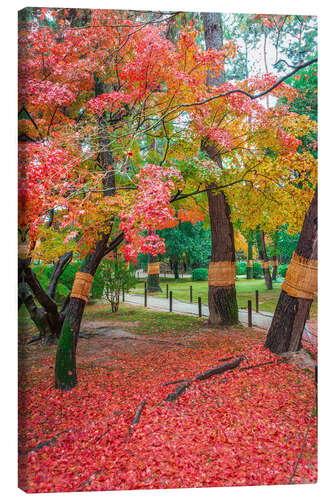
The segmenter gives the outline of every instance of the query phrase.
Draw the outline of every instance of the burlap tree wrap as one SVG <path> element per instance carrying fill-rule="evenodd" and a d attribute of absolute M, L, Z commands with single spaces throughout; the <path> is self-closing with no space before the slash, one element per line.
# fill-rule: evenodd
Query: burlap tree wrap
<path fill-rule="evenodd" d="M 94 278 L 91 274 L 82 272 L 77 272 L 75 275 L 75 279 L 73 285 L 71 293 L 71 297 L 78 298 L 87 302 L 89 298 L 89 296 Z"/>
<path fill-rule="evenodd" d="M 292 259 L 288 267 L 282 289 L 289 295 L 296 298 L 313 299 L 317 293 L 317 270 L 318 264 L 317 260 L 308 259 L 301 257 L 294 252 Z"/>
<path fill-rule="evenodd" d="M 227 286 L 234 285 L 235 281 L 236 267 L 236 263 L 228 261 L 220 261 L 216 262 L 212 262 L 209 264 L 208 277 L 208 282 L 209 286 Z"/>
<path fill-rule="evenodd" d="M 28 245 L 20 243 L 18 246 L 18 257 L 21 259 L 25 259 L 29 257 L 30 253 L 30 249 Z"/>
<path fill-rule="evenodd" d="M 247 267 L 249 267 L 249 268 L 253 267 L 253 262 L 251 259 L 247 261 Z"/>
<path fill-rule="evenodd" d="M 159 262 L 155 262 L 153 263 L 148 263 L 148 275 L 153 275 L 160 274 L 160 264 Z"/>

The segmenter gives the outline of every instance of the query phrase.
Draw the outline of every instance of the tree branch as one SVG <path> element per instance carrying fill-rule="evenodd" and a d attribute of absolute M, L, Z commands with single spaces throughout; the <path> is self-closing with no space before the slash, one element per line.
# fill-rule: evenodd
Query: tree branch
<path fill-rule="evenodd" d="M 55 264 L 53 270 L 49 283 L 46 293 L 47 293 L 53 300 L 55 295 L 58 282 L 59 279 L 66 266 L 68 265 L 71 260 L 73 255 L 72 251 L 68 252 L 67 252 L 61 256 Z"/>
<path fill-rule="evenodd" d="M 106 249 L 105 248 L 104 256 L 119 246 L 122 241 L 123 241 L 125 236 L 123 232 L 121 232 L 118 236 L 113 239 Z"/>
<path fill-rule="evenodd" d="M 28 265 L 25 269 L 25 276 L 26 280 L 34 294 L 39 303 L 45 308 L 47 312 L 57 313 L 57 305 L 55 301 L 44 291 L 37 278 L 35 274 Z"/>
<path fill-rule="evenodd" d="M 225 97 L 232 94 L 239 93 L 244 95 L 253 100 L 262 97 L 266 95 L 276 88 L 282 83 L 300 70 L 304 68 L 317 62 L 318 61 L 317 57 L 308 61 L 297 66 L 289 73 L 282 77 L 274 84 L 270 87 L 264 91 L 257 94 L 251 94 L 245 90 L 239 89 L 235 89 L 222 93 L 212 96 L 201 101 L 197 101 L 192 103 L 178 105 L 163 114 L 161 118 L 154 124 L 142 132 L 146 132 L 154 128 L 162 122 L 166 117 L 175 112 L 181 109 L 188 108 L 195 106 L 199 106 L 220 98 Z"/>

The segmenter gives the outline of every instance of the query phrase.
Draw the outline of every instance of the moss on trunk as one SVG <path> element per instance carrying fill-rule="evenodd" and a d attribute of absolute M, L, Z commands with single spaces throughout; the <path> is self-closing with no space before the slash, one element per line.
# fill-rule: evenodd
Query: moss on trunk
<path fill-rule="evenodd" d="M 208 296 L 209 312 L 209 323 L 216 325 L 232 325 L 238 323 L 238 307 L 236 297 L 236 289 L 234 285 L 231 285 L 226 287 L 221 287 L 209 286 Z"/>
<path fill-rule="evenodd" d="M 72 330 L 69 319 L 66 319 L 64 323 L 58 346 L 56 357 L 55 372 L 55 387 L 62 390 L 70 390 L 77 385 L 77 379 L 75 357 L 75 350 L 73 353 L 73 347 L 75 332 Z"/>

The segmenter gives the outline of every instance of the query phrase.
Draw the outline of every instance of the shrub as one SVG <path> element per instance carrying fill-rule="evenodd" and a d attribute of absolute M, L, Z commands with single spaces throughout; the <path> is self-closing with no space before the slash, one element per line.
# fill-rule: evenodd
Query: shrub
<path fill-rule="evenodd" d="M 204 281 L 208 280 L 208 269 L 206 268 L 197 268 L 192 271 L 192 281 Z"/>
<path fill-rule="evenodd" d="M 286 265 L 279 265 L 278 268 L 278 275 L 284 278 L 286 274 L 286 272 L 288 268 L 288 264 L 284 264 Z"/>
<path fill-rule="evenodd" d="M 253 262 L 253 276 L 254 278 L 258 278 L 262 276 L 263 274 L 262 268 L 260 263 L 258 262 Z"/>
<path fill-rule="evenodd" d="M 109 260 L 103 261 L 100 267 L 101 279 L 103 280 L 105 297 L 111 305 L 112 312 L 117 312 L 119 305 L 119 299 L 121 291 L 128 292 L 135 285 L 137 281 L 132 271 L 128 267 L 124 260 L 117 259 L 115 260 Z"/>
<path fill-rule="evenodd" d="M 246 269 L 247 265 L 246 262 L 237 262 L 236 265 L 236 274 L 239 275 L 245 275 L 246 273 Z"/>

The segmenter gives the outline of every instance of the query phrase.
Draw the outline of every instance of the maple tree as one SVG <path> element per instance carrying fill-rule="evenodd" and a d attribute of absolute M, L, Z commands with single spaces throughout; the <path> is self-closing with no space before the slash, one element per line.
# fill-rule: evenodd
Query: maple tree
<path fill-rule="evenodd" d="M 44 25 L 48 10 L 20 31 L 20 177 L 20 230 L 23 240 L 28 242 L 32 256 L 35 252 L 44 259 L 55 259 L 47 252 L 49 240 L 62 234 L 64 245 L 71 243 L 78 255 L 84 258 L 81 271 L 93 276 L 103 257 L 123 242 L 122 250 L 127 260 L 135 259 L 140 251 L 154 256 L 164 251 L 164 244 L 155 230 L 177 225 L 176 211 L 169 202 L 180 208 L 181 217 L 193 217 L 194 204 L 186 206 L 186 199 L 207 192 L 211 215 L 217 199 L 222 204 L 215 216 L 211 216 L 212 234 L 220 232 L 212 226 L 221 224 L 221 213 L 226 215 L 224 224 L 230 236 L 229 249 L 223 249 L 218 259 L 234 260 L 233 233 L 227 200 L 233 196 L 221 191 L 221 187 L 245 184 L 259 191 L 257 169 L 276 169 L 277 177 L 282 174 L 287 185 L 291 162 L 294 171 L 307 160 L 295 153 L 298 143 L 284 105 L 266 110 L 250 93 L 263 90 L 256 97 L 271 91 L 278 97 L 293 98 L 291 88 L 273 76 L 249 79 L 236 85 L 230 82 L 221 83 L 213 76 L 212 67 L 223 67 L 226 58 L 235 56 L 233 43 L 219 44 L 203 50 L 196 43 L 197 32 L 191 23 L 180 31 L 176 43 L 172 43 L 165 37 L 166 21 L 172 17 L 161 14 L 152 19 L 136 18 L 124 12 L 91 10 L 81 17 L 80 10 L 71 9 L 70 13 L 57 9 L 53 26 Z M 66 304 L 57 359 L 57 386 L 70 389 L 76 384 L 75 355 L 78 334 L 85 301 L 71 296 Z M 233 286 L 223 309 L 233 311 L 231 316 L 216 313 L 210 299 L 211 321 L 237 322 L 237 305 Z M 141 150 L 152 130 L 165 146 L 162 159 L 157 163 L 158 152 L 149 148 L 153 163 Z M 190 169 L 182 170 L 176 160 L 184 160 L 190 150 L 194 159 Z M 260 163 L 250 150 L 259 145 L 262 152 Z M 54 306 L 36 285 L 45 306 Z M 45 225 L 51 212 L 51 223 L 45 239 Z M 24 265 L 24 273 L 32 274 L 28 259 Z M 275 158 L 266 154 L 268 148 L 274 149 Z M 308 165 L 302 175 L 306 176 L 312 165 Z M 190 144 L 179 153 L 185 141 Z M 286 170 L 280 169 L 282 157 Z M 287 115 L 287 123 L 280 125 Z M 215 95 L 211 97 L 211 84 Z"/>
<path fill-rule="evenodd" d="M 275 253 L 281 231 L 291 238 L 301 230 L 295 253 L 303 259 L 317 259 L 316 126 L 314 108 L 303 101 L 304 81 L 312 61 L 298 60 L 288 76 L 241 74 L 240 81 L 231 81 L 232 65 L 237 59 L 236 45 L 224 36 L 217 14 L 155 13 L 46 8 L 32 10 L 30 18 L 20 26 L 19 127 L 19 297 L 46 342 L 59 344 L 42 350 L 27 340 L 25 330 L 20 343 L 19 486 L 29 492 L 86 491 L 299 483 L 316 482 L 316 387 L 312 373 L 317 359 L 316 346 L 310 344 L 311 362 L 308 371 L 277 353 L 298 349 L 312 300 L 293 297 L 283 290 L 264 346 L 266 333 L 239 325 L 235 287 L 209 287 L 210 322 L 217 328 L 204 328 L 202 319 L 121 306 L 116 313 L 103 304 L 86 307 L 85 299 L 69 295 L 60 306 L 55 299 L 60 277 L 71 261 L 81 262 L 80 271 L 92 278 L 116 252 L 121 262 L 108 295 L 118 310 L 120 282 L 127 273 L 126 263 L 145 253 L 152 262 L 165 253 L 175 259 L 191 253 L 191 241 L 206 237 L 202 221 L 209 221 L 212 238 L 211 261 L 235 261 L 235 250 L 242 250 L 249 259 L 256 255 L 254 240 L 259 237 L 258 253 L 266 260 Z M 262 16 L 251 21 L 263 24 L 269 38 L 275 29 L 282 31 L 295 22 L 280 16 Z M 34 263 L 54 264 L 47 287 L 42 287 Z M 48 377 L 56 357 L 55 387 Z M 83 311 L 88 321 L 83 324 L 78 352 L 77 347 Z M 128 331 L 115 336 L 117 321 Z M 301 70 L 301 81 L 289 79 Z M 209 256 L 206 240 L 204 259 Z"/>
<path fill-rule="evenodd" d="M 311 121 L 301 120 L 299 125 L 285 107 L 266 108 L 260 103 L 252 101 L 240 95 L 229 95 L 225 100 L 209 102 L 209 107 L 201 107 L 195 110 L 200 117 L 200 122 L 194 120 L 194 127 L 202 138 L 202 148 L 216 167 L 211 169 L 205 180 L 212 182 L 207 190 L 208 194 L 212 234 L 212 261 L 235 261 L 234 245 L 230 215 L 234 205 L 240 204 L 247 210 L 244 200 L 244 194 L 258 199 L 258 205 L 262 206 L 262 199 L 256 193 L 263 193 L 264 197 L 278 193 L 279 203 L 288 195 L 289 203 L 283 203 L 283 209 L 289 213 L 290 201 L 294 208 L 293 213 L 298 212 L 300 221 L 305 212 L 311 197 L 311 186 L 305 186 L 302 194 L 294 185 L 295 169 L 302 180 L 310 174 L 315 175 L 315 162 L 305 153 L 297 153 L 299 141 L 296 135 L 302 133 L 302 126 L 312 128 Z M 236 296 L 234 284 L 227 287 L 210 287 L 209 298 L 211 323 L 232 323 L 238 321 Z M 205 29 L 206 47 L 221 48 L 222 40 L 218 14 L 203 15 Z M 223 82 L 223 72 L 217 77 L 208 75 L 207 86 L 214 85 L 214 89 L 220 96 L 235 86 L 229 82 Z M 265 75 L 261 78 L 251 78 L 239 85 L 248 90 L 273 83 L 275 78 L 270 75 Z M 292 99 L 295 95 L 290 87 L 281 85 L 277 89 L 277 94 Z M 259 210 L 254 203 L 249 203 L 257 218 L 262 217 L 263 209 Z M 226 186 L 236 184 L 229 190 L 216 189 L 221 183 Z M 299 202 L 295 208 L 295 197 Z M 287 170 L 280 168 L 284 164 Z"/>

